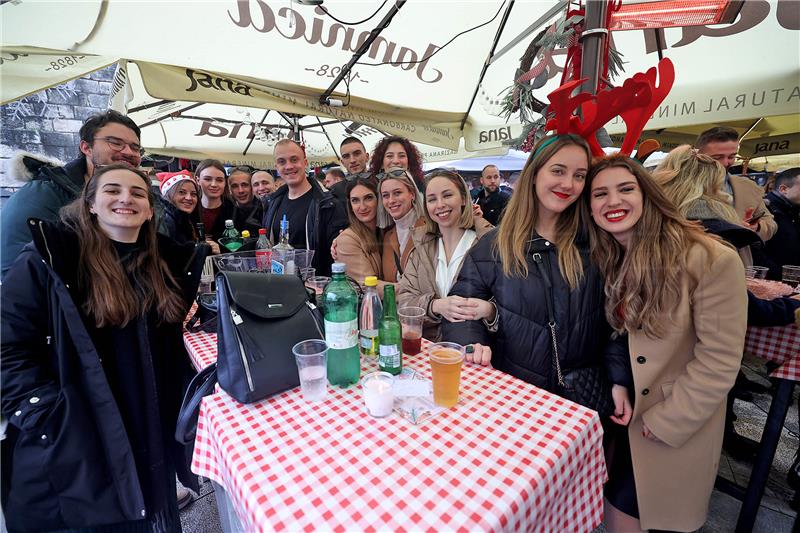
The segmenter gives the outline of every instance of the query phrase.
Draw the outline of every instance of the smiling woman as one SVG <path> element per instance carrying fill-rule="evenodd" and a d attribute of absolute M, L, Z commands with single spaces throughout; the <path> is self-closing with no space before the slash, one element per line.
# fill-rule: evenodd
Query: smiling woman
<path fill-rule="evenodd" d="M 182 341 L 182 322 L 195 295 L 208 247 L 203 244 L 180 245 L 157 234 L 152 220 L 154 199 L 146 175 L 122 162 L 99 168 L 87 181 L 79 198 L 62 211 L 61 224 L 30 220 L 33 243 L 26 247 L 8 272 L 3 284 L 0 327 L 3 340 L 0 373 L 3 391 L 2 416 L 10 422 L 1 450 L 10 467 L 3 477 L 10 485 L 2 503 L 10 531 L 43 531 L 105 527 L 110 531 L 172 531 L 180 528 L 175 489 L 176 471 L 186 486 L 197 488 L 196 477 L 192 479 L 184 450 L 171 441 L 183 393 L 182 387 L 193 375 Z M 49 481 L 54 473 L 61 479 L 57 486 Z M 68 512 L 59 504 L 66 499 L 70 500 Z"/>

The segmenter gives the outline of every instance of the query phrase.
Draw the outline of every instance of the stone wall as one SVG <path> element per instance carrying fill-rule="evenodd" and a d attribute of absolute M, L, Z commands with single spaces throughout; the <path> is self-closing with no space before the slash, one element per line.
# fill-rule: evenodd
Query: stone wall
<path fill-rule="evenodd" d="M 8 159 L 18 150 L 38 153 L 67 162 L 78 156 L 79 130 L 84 120 L 93 114 L 104 111 L 107 107 L 115 66 L 112 65 L 83 77 L 29 96 L 23 99 L 0 106 L 0 186 L 13 188 L 16 184 L 7 169 Z"/>

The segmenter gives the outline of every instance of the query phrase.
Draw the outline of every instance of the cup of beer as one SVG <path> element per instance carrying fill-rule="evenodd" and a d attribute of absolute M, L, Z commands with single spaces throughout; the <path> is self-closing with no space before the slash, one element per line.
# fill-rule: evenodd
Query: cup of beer
<path fill-rule="evenodd" d="M 416 355 L 421 352 L 422 329 L 425 310 L 419 307 L 410 306 L 398 308 L 398 317 L 401 325 L 402 343 L 402 350 L 404 355 Z"/>
<path fill-rule="evenodd" d="M 464 360 L 464 347 L 458 344 L 449 342 L 434 343 L 430 350 L 431 376 L 432 374 L 434 404 L 444 407 L 453 407 L 458 403 L 459 395 L 461 368 Z"/>

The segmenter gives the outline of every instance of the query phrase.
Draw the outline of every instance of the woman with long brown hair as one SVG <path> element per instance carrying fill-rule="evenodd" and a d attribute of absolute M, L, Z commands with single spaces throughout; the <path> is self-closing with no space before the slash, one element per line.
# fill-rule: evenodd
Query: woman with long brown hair
<path fill-rule="evenodd" d="M 462 177 L 458 173 L 446 170 L 436 170 L 427 175 L 425 182 L 425 225 L 415 228 L 412 233 L 414 247 L 398 289 L 398 306 L 414 306 L 424 309 L 423 337 L 434 342 L 440 340 L 440 324 L 443 318 L 451 321 L 487 319 L 495 311 L 489 301 L 448 295 L 469 249 L 494 227 L 488 222 L 473 215 L 469 190 Z"/>
<path fill-rule="evenodd" d="M 2 414 L 10 423 L 3 449 L 9 491 L 3 493 L 3 506 L 10 530 L 59 530 L 76 528 L 101 531 L 180 531 L 174 479 L 176 472 L 185 485 L 197 489 L 196 477 L 191 476 L 184 448 L 174 440 L 175 425 L 184 387 L 193 374 L 182 341 L 182 323 L 196 291 L 208 246 L 204 244 L 181 246 L 157 234 L 153 218 L 153 198 L 146 176 L 122 163 L 98 168 L 85 185 L 79 198 L 64 209 L 60 225 L 31 219 L 32 240 L 6 276 L 2 294 Z"/>
<path fill-rule="evenodd" d="M 378 294 L 382 294 L 382 287 L 385 283 L 382 279 L 381 256 L 381 249 L 382 231 L 378 226 L 378 191 L 374 180 L 358 177 L 349 181 L 346 186 L 347 210 L 349 225 L 334 241 L 333 247 L 336 251 L 336 261 L 344 263 L 347 267 L 347 274 L 363 285 L 365 277 L 372 276 L 378 277 L 379 282 Z"/>
<path fill-rule="evenodd" d="M 586 218 L 586 209 L 579 200 L 590 165 L 591 152 L 585 140 L 575 135 L 556 135 L 541 140 L 532 151 L 498 228 L 479 241 L 467 254 L 456 282 L 449 294 L 466 298 L 475 298 L 491 302 L 494 308 L 489 317 L 481 320 L 447 321 L 442 324 L 443 339 L 474 346 L 471 360 L 497 368 L 535 385 L 560 394 L 564 393 L 561 378 L 570 372 L 591 367 L 596 369 L 603 364 L 605 343 L 610 333 L 603 314 L 603 288 L 601 276 L 588 259 L 588 237 L 579 232 Z"/>
<path fill-rule="evenodd" d="M 629 355 L 627 368 L 610 369 L 617 415 L 611 420 L 627 429 L 617 436 L 606 489 L 606 527 L 611 531 L 633 531 L 647 529 L 694 531 L 703 525 L 716 475 L 723 434 L 726 395 L 733 384 L 740 365 L 746 328 L 747 300 L 743 267 L 735 251 L 681 216 L 646 170 L 637 162 L 625 156 L 614 156 L 595 162 L 588 179 L 584 204 L 590 207 L 594 224 L 590 224 L 592 257 L 605 277 L 605 316 L 618 336 L 617 342 Z"/>

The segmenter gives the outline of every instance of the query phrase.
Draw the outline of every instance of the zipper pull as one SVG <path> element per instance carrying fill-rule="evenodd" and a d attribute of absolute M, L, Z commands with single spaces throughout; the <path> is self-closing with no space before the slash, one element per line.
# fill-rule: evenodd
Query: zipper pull
<path fill-rule="evenodd" d="M 306 304 L 312 311 L 317 309 L 317 307 L 312 302 L 308 301 L 306 301 Z"/>
<path fill-rule="evenodd" d="M 240 325 L 243 323 L 243 319 L 241 317 L 235 310 L 231 309 L 230 312 L 232 318 L 235 325 Z"/>

